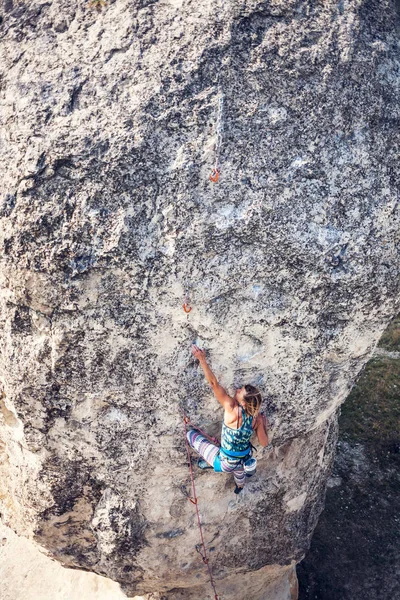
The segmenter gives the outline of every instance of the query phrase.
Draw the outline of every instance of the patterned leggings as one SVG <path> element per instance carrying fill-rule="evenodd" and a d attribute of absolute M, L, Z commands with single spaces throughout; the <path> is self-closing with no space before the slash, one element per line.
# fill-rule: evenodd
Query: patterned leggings
<path fill-rule="evenodd" d="M 194 428 L 187 433 L 187 438 L 190 445 L 195 450 L 213 467 L 215 459 L 219 453 L 219 447 L 218 447 L 209 441 Z M 231 473 L 233 472 L 236 485 L 240 487 L 244 486 L 246 478 L 243 465 L 234 459 L 230 460 L 221 457 L 220 460 L 221 468 L 223 472 Z"/>

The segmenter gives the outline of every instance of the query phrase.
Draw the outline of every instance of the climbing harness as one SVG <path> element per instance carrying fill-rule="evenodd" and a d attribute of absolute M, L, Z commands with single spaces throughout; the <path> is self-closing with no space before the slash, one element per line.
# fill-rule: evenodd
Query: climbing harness
<path fill-rule="evenodd" d="M 187 437 L 187 424 L 192 424 L 185 414 L 183 419 L 184 427 L 184 432 L 185 442 L 189 465 L 192 489 L 192 497 L 187 496 L 188 499 L 195 507 L 199 528 L 201 543 L 195 546 L 201 556 L 204 563 L 207 567 L 209 576 L 210 583 L 214 593 L 214 600 L 221 600 L 217 593 L 215 583 L 212 572 L 207 553 L 199 510 L 195 486 L 193 469 L 190 456 L 190 449 Z"/>

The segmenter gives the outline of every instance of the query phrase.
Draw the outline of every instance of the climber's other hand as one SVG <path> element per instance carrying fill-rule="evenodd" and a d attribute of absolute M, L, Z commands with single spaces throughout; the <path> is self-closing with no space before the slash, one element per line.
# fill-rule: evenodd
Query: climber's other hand
<path fill-rule="evenodd" d="M 198 348 L 194 343 L 192 346 L 192 354 L 200 361 L 204 360 L 206 359 L 205 355 L 205 351 Z"/>
<path fill-rule="evenodd" d="M 268 420 L 264 412 L 262 412 L 260 413 L 264 426 L 266 432 L 269 429 L 270 425 Z"/>

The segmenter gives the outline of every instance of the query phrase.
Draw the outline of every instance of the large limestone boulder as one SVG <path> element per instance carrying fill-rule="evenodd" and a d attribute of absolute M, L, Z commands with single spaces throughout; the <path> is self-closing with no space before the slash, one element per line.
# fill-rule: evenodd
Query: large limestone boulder
<path fill-rule="evenodd" d="M 258 473 L 237 498 L 229 475 L 195 471 L 202 520 L 218 591 L 225 600 L 286 600 L 297 596 L 293 567 L 305 553 L 322 506 L 337 435 L 336 413 L 392 315 L 399 309 L 398 98 L 400 79 L 396 0 L 308 1 L 119 0 L 98 8 L 66 1 L 25 3 L 5 0 L 1 10 L 1 158 L 0 243 L 1 400 L 0 511 L 4 522 L 20 535 L 34 539 L 64 566 L 94 571 L 120 583 L 128 596 L 149 594 L 168 599 L 214 598 L 196 546 L 200 541 L 195 512 L 185 493 L 190 491 L 181 412 L 215 435 L 223 415 L 189 350 L 192 340 L 207 348 L 212 367 L 228 390 L 249 381 L 261 387 L 270 421 L 272 447 L 258 452 Z M 218 183 L 208 178 L 217 159 L 222 169 Z M 189 314 L 181 308 L 186 299 L 193 307 Z"/>

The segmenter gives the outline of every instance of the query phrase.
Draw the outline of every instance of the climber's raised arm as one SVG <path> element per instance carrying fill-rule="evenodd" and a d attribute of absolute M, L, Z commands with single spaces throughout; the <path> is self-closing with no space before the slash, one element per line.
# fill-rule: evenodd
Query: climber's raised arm
<path fill-rule="evenodd" d="M 194 343 L 192 347 L 192 352 L 194 356 L 198 359 L 203 370 L 206 378 L 209 383 L 210 384 L 217 399 L 225 409 L 230 410 L 234 408 L 235 404 L 235 400 L 228 395 L 226 391 L 219 383 L 216 377 L 207 363 L 204 350 L 199 349 Z"/>

